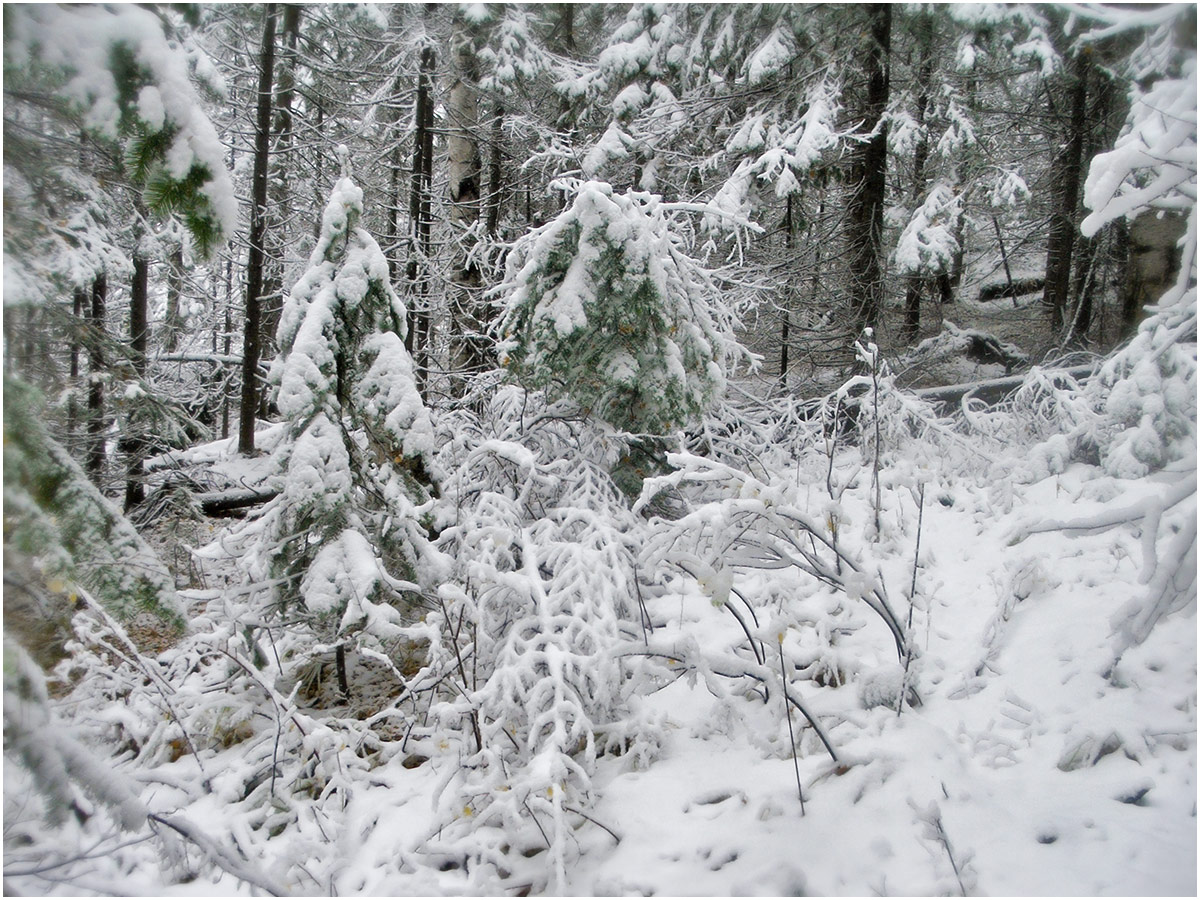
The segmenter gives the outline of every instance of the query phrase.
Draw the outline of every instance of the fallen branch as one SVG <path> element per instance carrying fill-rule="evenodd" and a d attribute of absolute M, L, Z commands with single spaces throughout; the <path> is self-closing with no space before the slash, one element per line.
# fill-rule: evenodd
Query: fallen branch
<path fill-rule="evenodd" d="M 235 489 L 233 490 L 209 492 L 198 494 L 194 498 L 205 515 L 214 517 L 235 516 L 243 515 L 245 509 L 265 503 L 277 496 L 279 491 L 275 490 Z"/>

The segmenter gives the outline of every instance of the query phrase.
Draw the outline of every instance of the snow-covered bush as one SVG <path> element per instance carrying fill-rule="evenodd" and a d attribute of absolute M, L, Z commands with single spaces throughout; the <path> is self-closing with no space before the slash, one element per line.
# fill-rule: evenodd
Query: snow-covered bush
<path fill-rule="evenodd" d="M 534 889 L 560 893 L 577 846 L 575 830 L 586 823 L 597 758 L 604 754 L 628 754 L 645 765 L 657 742 L 636 713 L 634 669 L 617 655 L 621 646 L 640 635 L 635 539 L 638 525 L 603 466 L 593 426 L 563 420 L 515 387 L 500 390 L 487 414 L 497 426 L 485 432 L 469 413 L 442 423 L 449 431 L 438 465 L 446 469 L 439 547 L 455 560 L 454 579 L 440 588 L 441 609 L 426 618 L 441 634 L 430 651 L 429 675 L 418 675 L 413 682 L 453 680 L 458 688 L 431 709 L 441 734 L 459 732 L 461 761 L 440 794 L 437 834 L 425 851 L 470 871 L 475 889 L 493 892 L 498 886 L 533 882 Z"/>
<path fill-rule="evenodd" d="M 1103 465 L 1111 473 L 1134 478 L 1178 460 L 1195 459 L 1196 427 L 1196 258 L 1197 236 L 1196 199 L 1196 148 L 1197 102 L 1195 51 L 1183 48 L 1176 33 L 1189 27 L 1185 9 L 1181 9 L 1148 34 L 1130 60 L 1131 106 L 1125 126 L 1113 149 L 1097 156 L 1090 165 L 1083 201 L 1092 211 L 1080 228 L 1089 237 L 1109 222 L 1147 210 L 1185 210 L 1188 228 L 1180 242 L 1180 271 L 1176 282 L 1159 300 L 1128 346 L 1112 356 L 1088 390 L 1101 416 L 1096 433 Z M 1133 30 L 1139 23 L 1122 19 L 1106 30 Z"/>
<path fill-rule="evenodd" d="M 388 282 L 388 265 L 377 243 L 358 223 L 363 211 L 362 191 L 345 177 L 336 184 L 322 218 L 321 233 L 307 270 L 286 299 L 279 328 L 280 354 L 269 375 L 288 431 L 274 450 L 275 465 L 283 478 L 283 490 L 244 531 L 239 539 L 250 542 L 248 575 L 255 583 L 270 583 L 270 606 L 274 613 L 314 627 L 317 641 L 339 643 L 361 633 L 383 641 L 399 638 L 412 614 L 402 599 L 429 583 L 434 573 L 423 566 L 432 558 L 421 519 L 428 496 L 425 468 L 433 449 L 432 425 L 414 382 L 412 361 L 404 347 L 405 309 Z"/>
<path fill-rule="evenodd" d="M 1092 210 L 1080 227 L 1086 237 L 1120 217 L 1159 210 L 1187 211 L 1187 228 L 1180 241 L 1180 268 L 1176 282 L 1153 305 L 1131 341 L 1109 357 L 1083 389 L 1063 392 L 1061 425 L 1072 452 L 1120 479 L 1138 479 L 1155 472 L 1168 484 L 1158 494 L 1123 505 L 1113 503 L 1101 514 L 1080 519 L 1035 523 L 1018 531 L 1018 536 L 1046 530 L 1096 529 L 1141 523 L 1143 551 L 1142 581 L 1149 586 L 1113 618 L 1114 659 L 1146 639 L 1160 618 L 1196 603 L 1196 414 L 1197 373 L 1196 256 L 1197 245 L 1196 170 L 1197 89 L 1195 48 L 1180 40 L 1181 31 L 1194 29 L 1188 7 L 1166 8 L 1149 21 L 1114 10 L 1099 17 L 1105 25 L 1083 36 L 1085 42 L 1151 27 L 1129 62 L 1131 108 L 1114 148 L 1092 159 L 1084 191 L 1084 204 Z M 1053 435 L 1033 455 L 1052 459 L 1063 439 Z"/>
<path fill-rule="evenodd" d="M 118 827 L 132 831 L 144 824 L 147 813 L 124 780 L 113 776 L 108 767 L 98 762 L 94 751 L 84 746 L 56 721 L 50 706 L 44 674 L 24 650 L 6 637 L 4 645 L 4 752 L 18 757 L 31 774 L 36 789 L 41 796 L 44 815 L 51 824 L 61 824 L 70 811 L 82 819 L 89 816 L 90 800 L 107 808 Z"/>
<path fill-rule="evenodd" d="M 507 306 L 502 322 L 502 362 L 529 389 L 543 389 L 552 400 L 571 398 L 580 409 L 626 432 L 665 435 L 692 422 L 724 391 L 727 371 L 743 354 L 732 334 L 736 318 L 722 300 L 711 273 L 690 256 L 673 220 L 679 212 L 653 195 L 639 192 L 617 193 L 605 182 L 578 183 L 573 201 L 556 219 L 519 240 L 510 256 L 506 278 L 497 290 Z"/>

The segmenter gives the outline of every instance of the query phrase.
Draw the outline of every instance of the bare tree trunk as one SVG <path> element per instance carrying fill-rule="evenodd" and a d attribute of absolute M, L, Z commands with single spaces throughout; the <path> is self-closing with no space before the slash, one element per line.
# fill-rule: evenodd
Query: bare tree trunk
<path fill-rule="evenodd" d="M 273 137 L 268 181 L 269 221 L 265 234 L 269 249 L 264 258 L 264 280 L 261 300 L 260 355 L 273 358 L 279 350 L 274 336 L 278 328 L 283 302 L 283 271 L 287 244 L 285 230 L 291 211 L 290 171 L 293 137 L 293 118 L 292 107 L 295 90 L 296 64 L 302 5 L 286 3 L 283 7 L 281 42 L 275 89 Z"/>
<path fill-rule="evenodd" d="M 486 231 L 489 237 L 495 239 L 499 234 L 499 222 L 504 188 L 503 177 L 503 132 L 505 111 L 503 105 L 496 103 L 492 120 L 492 128 L 489 152 L 489 173 L 486 200 Z"/>
<path fill-rule="evenodd" d="M 328 196 L 328 190 L 324 182 L 324 155 L 320 149 L 324 134 L 324 109 L 321 96 L 312 99 L 315 105 L 314 130 L 318 148 L 314 155 L 314 177 L 312 182 L 313 204 L 316 209 L 321 209 Z M 319 241 L 321 230 L 321 222 L 319 217 L 314 217 L 312 232 L 314 242 Z"/>
<path fill-rule="evenodd" d="M 869 36 L 862 62 L 868 80 L 867 95 L 863 110 L 863 131 L 874 135 L 863 144 L 857 155 L 845 228 L 848 246 L 849 281 L 856 331 L 876 325 L 883 303 L 882 247 L 887 153 L 887 125 L 881 121 L 886 110 L 889 93 L 888 57 L 890 52 L 891 8 L 888 4 L 874 4 L 869 7 Z"/>
<path fill-rule="evenodd" d="M 265 5 L 262 45 L 260 54 L 252 193 L 252 202 L 247 269 L 246 320 L 244 327 L 241 403 L 239 413 L 239 453 L 252 454 L 255 448 L 255 430 L 259 393 L 257 372 L 260 354 L 261 299 L 263 290 L 264 244 L 266 221 L 267 189 L 276 21 L 276 4 Z"/>
<path fill-rule="evenodd" d="M 99 485 L 103 470 L 106 453 L 105 448 L 104 397 L 103 377 L 106 371 L 102 346 L 106 311 L 107 283 L 106 275 L 102 273 L 94 280 L 91 295 L 89 370 L 89 387 L 87 407 L 88 415 L 88 438 L 86 468 L 93 481 Z"/>
<path fill-rule="evenodd" d="M 781 345 L 780 358 L 779 385 L 786 390 L 789 365 L 790 335 L 790 321 L 791 289 L 789 284 L 784 290 L 784 304 L 780 334 Z M 788 259 L 792 259 L 794 244 L 794 234 L 793 195 L 789 194 L 787 198 L 784 225 L 785 244 Z"/>
<path fill-rule="evenodd" d="M 914 150 L 912 202 L 915 207 L 925 193 L 925 170 L 928 154 L 928 142 L 924 128 L 930 97 L 933 68 L 933 44 L 934 26 L 931 14 L 923 11 L 917 19 L 920 47 L 920 59 L 917 76 L 916 120 L 920 129 L 920 137 Z M 920 305 L 925 279 L 922 275 L 913 273 L 907 277 L 904 320 L 901 338 L 907 343 L 913 343 L 919 335 L 920 325 Z"/>
<path fill-rule="evenodd" d="M 149 260 L 136 250 L 133 257 L 133 270 L 130 299 L 130 345 L 135 373 L 140 377 L 145 375 L 148 340 L 148 296 Z M 123 436 L 120 445 L 127 458 L 127 469 L 124 508 L 126 514 L 144 500 L 143 465 L 144 442 L 136 430 L 141 427 L 136 411 L 128 417 L 127 428 L 135 432 Z"/>
<path fill-rule="evenodd" d="M 1070 118 L 1066 124 L 1053 114 L 1052 100 L 1049 119 L 1054 134 L 1060 134 L 1063 127 L 1067 128 L 1066 142 L 1062 145 L 1052 161 L 1050 179 L 1053 206 L 1047 243 L 1046 276 L 1043 299 L 1055 335 L 1062 333 L 1070 290 L 1071 265 L 1077 229 L 1076 219 L 1082 175 L 1081 166 L 1086 116 L 1088 62 L 1087 53 L 1079 52 L 1071 60 L 1067 77 L 1070 90 Z"/>
<path fill-rule="evenodd" d="M 410 255 L 407 274 L 411 289 L 411 301 L 408 313 L 407 347 L 413 357 L 418 388 L 423 398 L 427 397 L 429 365 L 430 314 L 428 307 L 428 275 L 426 268 L 431 251 L 431 197 L 433 138 L 433 115 L 432 78 L 436 54 L 431 46 L 425 46 L 421 53 L 414 127 L 414 141 L 410 204 Z"/>
<path fill-rule="evenodd" d="M 403 92 L 403 80 L 398 74 L 393 82 L 391 103 L 385 108 L 391 128 L 391 147 L 388 154 L 389 182 L 384 252 L 387 259 L 390 283 L 395 286 L 399 275 L 398 255 L 400 251 L 400 213 L 403 160 L 402 150 L 404 131 L 397 99 Z M 404 29 L 402 5 L 394 5 L 391 14 L 392 29 L 399 33 Z"/>
<path fill-rule="evenodd" d="M 73 293 L 73 310 L 69 352 L 69 366 L 70 388 L 67 407 L 67 443 L 69 452 L 74 456 L 78 452 L 76 433 L 79 418 L 77 394 L 79 385 L 80 365 L 80 330 L 88 299 L 86 290 L 81 287 L 75 287 Z"/>
<path fill-rule="evenodd" d="M 181 245 L 175 245 L 167 259 L 167 298 L 165 319 L 163 325 L 163 346 L 169 353 L 177 349 L 184 318 L 180 309 L 182 294 L 183 270 L 183 254 Z"/>
<path fill-rule="evenodd" d="M 230 247 L 230 258 L 226 261 L 225 278 L 225 296 L 226 300 L 224 315 L 223 350 L 224 355 L 228 357 L 232 348 L 232 307 L 233 303 L 232 276 L 233 263 L 232 256 L 232 247 Z M 227 439 L 230 435 L 231 376 L 222 381 L 222 412 L 221 439 Z"/>

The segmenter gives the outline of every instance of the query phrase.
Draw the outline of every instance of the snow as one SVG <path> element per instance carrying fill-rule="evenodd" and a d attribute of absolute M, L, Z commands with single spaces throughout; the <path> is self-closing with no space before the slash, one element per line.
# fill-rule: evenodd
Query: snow
<path fill-rule="evenodd" d="M 245 720 L 261 737 L 204 752 L 225 799 L 194 792 L 191 756 L 153 765 L 120 763 L 116 771 L 155 773 L 153 781 L 129 781 L 142 805 L 184 816 L 216 838 L 232 832 L 262 876 L 314 887 L 332 877 L 339 893 L 495 893 L 503 883 L 438 864 L 464 847 L 528 839 L 531 853 L 510 863 L 515 879 L 541 879 L 559 894 L 873 894 L 1114 895 L 1193 894 L 1196 887 L 1195 605 L 1178 608 L 1130 642 L 1122 628 L 1145 608 L 1128 604 L 1145 590 L 1145 538 L 1134 525 L 1045 529 L 1056 523 L 1118 520 L 1112 498 L 1141 509 L 1161 490 L 1147 479 L 1125 479 L 1062 456 L 1050 471 L 1011 485 L 1008 506 L 997 504 L 992 483 L 962 451 L 929 457 L 905 446 L 903 458 L 932 460 L 919 481 L 897 462 L 883 495 L 882 531 L 871 539 L 873 494 L 856 446 L 835 452 L 831 476 L 847 488 L 830 499 L 820 444 L 798 445 L 795 463 L 778 446 L 763 458 L 762 480 L 746 476 L 726 495 L 721 466 L 698 457 L 676 457 L 696 478 L 697 512 L 718 542 L 742 531 L 748 510 L 817 529 L 836 515 L 842 549 L 870 565 L 842 593 L 791 568 L 759 568 L 741 552 L 702 543 L 704 530 L 607 511 L 583 487 L 590 462 L 541 453 L 562 425 L 545 416 L 530 430 L 518 419 L 477 440 L 447 422 L 442 459 L 462 458 L 461 475 L 447 480 L 444 541 L 458 545 L 455 568 L 442 572 L 444 603 L 467 603 L 457 579 L 488 586 L 484 635 L 499 642 L 503 672 L 472 700 L 504 714 L 485 719 L 494 753 L 510 747 L 504 768 L 465 768 L 462 748 L 417 742 L 370 765 L 344 748 L 360 738 L 319 724 L 318 711 L 294 712 L 308 737 L 293 751 L 338 790 L 322 801 L 279 792 L 299 813 L 271 839 L 245 825 L 255 805 L 238 801 L 258 759 L 269 769 L 275 714 Z M 656 736 L 654 750 L 564 756 L 554 747 L 573 746 L 622 700 L 599 692 L 623 683 L 599 674 L 617 661 L 596 656 L 613 638 L 618 604 L 632 587 L 634 552 L 646 581 L 640 599 L 655 629 L 645 636 L 663 661 L 636 702 L 636 718 Z M 306 576 L 305 603 L 326 611 L 345 603 L 343 621 L 376 615 L 376 630 L 405 633 L 393 612 L 369 600 L 381 577 L 374 551 L 356 531 L 344 531 L 320 549 Z M 718 673 L 753 663 L 736 612 L 765 650 L 764 678 L 778 678 L 779 654 L 797 671 L 791 689 L 828 732 L 836 763 L 798 710 L 792 710 L 804 804 L 798 796 L 787 719 L 777 699 L 765 703 L 753 685 Z M 171 864 L 148 856 L 141 842 L 94 866 L 116 884 L 184 895 L 197 887 L 153 880 Z M 865 601 L 881 582 L 904 621 L 911 605 L 916 652 L 907 676 L 890 634 Z M 1189 492 L 1186 478 L 1162 495 L 1163 525 L 1194 521 L 1195 507 L 1170 503 Z M 506 736 L 529 708 L 528 764 L 519 763 Z M 550 855 L 520 804 L 533 805 L 544 829 L 571 835 Z M 1151 555 L 1165 566 L 1181 539 L 1165 526 Z M 502 423 L 526 401 L 508 388 L 493 412 Z M 248 886 L 227 877 L 201 883 L 211 893 L 248 893 Z M 911 597 L 919 485 L 924 485 L 916 591 Z M 469 706 L 446 703 L 430 714 L 456 721 Z M 409 770 L 399 763 L 415 746 L 429 761 Z M 634 654 L 644 643 L 640 629 L 617 645 Z M 663 558 L 655 544 L 666 537 L 677 553 Z M 920 701 L 895 702 L 908 683 Z M 294 465 L 312 454 L 297 445 Z M 465 457 L 453 444 L 475 442 Z"/>
<path fill-rule="evenodd" d="M 768 37 L 750 56 L 745 64 L 747 82 L 751 85 L 756 85 L 774 75 L 786 66 L 795 54 L 787 34 L 781 29 L 776 28 Z"/>
<path fill-rule="evenodd" d="M 405 313 L 378 245 L 361 226 L 365 195 L 347 176 L 334 185 L 309 266 L 286 297 L 272 382 L 284 421 L 258 433 L 262 459 L 238 458 L 232 438 L 148 462 L 282 492 L 241 524 L 205 521 L 213 542 L 193 555 L 187 632 L 155 659 L 132 652 L 122 628 L 88 603 L 52 692 L 24 653 L 5 645 L 5 889 L 23 893 L 446 895 L 1196 895 L 1196 448 L 1194 64 L 1136 86 L 1126 132 L 1088 177 L 1089 230 L 1143 208 L 1189 208 L 1180 277 L 1128 344 L 1098 364 L 1087 382 L 1035 367 L 1012 398 L 987 409 L 968 400 L 951 416 L 898 389 L 869 332 L 857 349 L 871 373 L 853 376 L 818 408 L 785 394 L 746 404 L 721 396 L 741 357 L 722 283 L 688 254 L 696 221 L 747 223 L 766 189 L 783 198 L 840 142 L 836 88 L 814 84 L 801 116 L 753 108 L 716 159 L 732 174 L 706 202 L 675 203 L 600 181 L 562 182 L 568 201 L 560 215 L 516 241 L 503 284 L 505 350 L 526 385 L 489 383 L 463 403 L 424 404 L 403 339 Z M 661 6 L 633 6 L 601 56 L 618 117 L 670 99 L 654 80 L 679 60 L 676 24 Z M 904 222 L 894 261 L 899 274 L 942 272 L 953 250 L 960 197 L 939 181 Z M 974 6 L 954 14 L 983 27 L 1032 16 L 1027 52 L 1050 72 L 1058 65 L 1034 12 Z M 995 210 L 1029 199 L 1021 173 L 999 167 L 983 182 Z M 636 139 L 613 123 L 584 165 L 590 175 L 630 151 Z M 752 81 L 779 70 L 784 36 L 774 30 L 744 70 Z M 623 432 L 620 404 L 656 406 L 653 443 Z M 971 124 L 951 102 L 943 152 L 955 154 L 975 140 Z M 144 89 L 137 110 L 148 123 L 173 116 L 169 91 Z M 948 326 L 916 353 L 941 353 L 979 334 Z M 1078 17 L 1119 35 L 1128 13 L 1087 7 Z M 501 14 L 519 50 L 519 11 L 463 10 L 470 21 Z M 1147 39 L 1144 60 L 1171 57 L 1162 32 Z M 500 84 L 521 74 L 516 49 L 495 70 Z M 834 402 L 857 397 L 855 419 L 831 419 Z M 5 483 L 6 514 L 29 503 Z M 614 476 L 620 465 L 637 473 L 632 492 Z M 737 44 L 731 13 L 716 44 Z M 986 50 L 960 44 L 958 65 Z M 91 109 L 109 116 L 101 89 Z M 132 567 L 159 565 L 148 551 Z"/>
<path fill-rule="evenodd" d="M 306 607 L 312 612 L 320 614 L 345 609 L 345 619 L 352 622 L 362 616 L 361 601 L 372 593 L 380 578 L 374 550 L 363 535 L 348 529 L 320 549 L 304 576 L 301 592 Z"/>
<path fill-rule="evenodd" d="M 210 178 L 200 188 L 211 204 L 216 220 L 225 234 L 232 234 L 237 224 L 237 198 L 224 164 L 224 149 L 212 123 L 203 112 L 190 78 L 188 57 L 164 37 L 161 24 L 153 12 L 133 6 L 63 8 L 49 5 L 25 7 L 6 24 L 5 47 L 6 55 L 19 46 L 27 52 L 32 47 L 47 64 L 64 68 L 70 75 L 63 94 L 83 110 L 86 125 L 115 138 L 121 113 L 117 86 L 110 67 L 113 48 L 121 45 L 129 50 L 138 64 L 148 71 L 153 84 L 141 88 L 136 103 L 138 114 L 153 132 L 168 124 L 178 129 L 167 155 L 167 171 L 180 180 L 194 167 L 206 167 Z"/>
<path fill-rule="evenodd" d="M 934 274 L 948 270 L 958 246 L 955 236 L 955 227 L 960 214 L 960 200 L 946 184 L 938 182 L 930 189 L 922 204 L 913 214 L 898 240 L 894 254 L 897 271 L 903 274 L 921 273 Z"/>

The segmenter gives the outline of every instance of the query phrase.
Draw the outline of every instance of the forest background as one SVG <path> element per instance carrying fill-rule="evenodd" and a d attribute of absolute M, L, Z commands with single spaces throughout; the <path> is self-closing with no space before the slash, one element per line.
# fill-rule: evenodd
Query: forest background
<path fill-rule="evenodd" d="M 1184 854 L 1147 870 L 1079 863 L 1066 888 L 1195 890 L 1195 7 L 641 4 L 8 6 L 4 7 L 5 887 L 25 891 L 184 890 L 198 878 L 227 891 L 637 892 L 686 883 L 698 892 L 1037 891 L 1017 859 L 951 807 L 990 809 L 941 785 L 942 801 L 917 799 L 938 741 L 969 732 L 972 764 L 1053 772 L 1102 805 L 1152 810 L 1137 845 Z M 728 753 L 769 798 L 740 785 L 687 798 L 682 835 L 742 804 L 756 811 L 758 841 L 641 863 L 665 881 L 632 870 L 627 778 L 696 779 L 677 733 L 750 743 Z M 857 872 L 846 848 L 800 874 L 755 858 L 823 790 L 934 848 L 922 865 L 871 844 L 876 864 Z M 1032 848 L 1084 839 L 1034 800 Z M 1019 725 L 1010 747 L 965 711 L 990 703 Z M 1161 767 L 1159 788 L 1117 766 Z"/>

